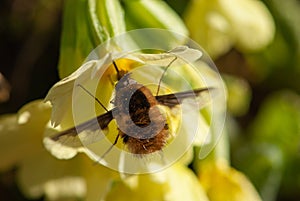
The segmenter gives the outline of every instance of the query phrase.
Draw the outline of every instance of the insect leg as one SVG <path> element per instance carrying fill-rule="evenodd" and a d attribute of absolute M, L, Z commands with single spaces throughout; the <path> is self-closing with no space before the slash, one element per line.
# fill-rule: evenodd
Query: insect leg
<path fill-rule="evenodd" d="M 173 62 L 176 62 L 174 61 L 178 58 L 177 57 L 176 55 L 175 57 L 166 67 L 163 72 L 159 81 L 157 90 L 156 95 L 157 96 L 158 96 L 160 88 L 161 83 L 164 76 L 169 67 L 171 66 Z"/>
<path fill-rule="evenodd" d="M 96 102 L 100 104 L 104 110 L 106 110 L 108 112 L 107 108 L 101 103 L 99 99 L 92 94 L 80 84 L 76 85 L 79 86 L 81 88 L 92 97 L 96 100 Z"/>
<path fill-rule="evenodd" d="M 119 76 L 120 72 L 117 66 L 115 61 L 113 60 L 112 62 L 116 71 L 118 76 Z"/>
<path fill-rule="evenodd" d="M 117 73 L 117 78 L 119 81 L 122 77 L 123 76 L 117 66 L 116 62 L 113 60 L 112 63 L 113 61 L 113 65 Z"/>
<path fill-rule="evenodd" d="M 100 157 L 99 161 L 101 161 L 111 150 L 117 143 L 120 136 L 120 134 L 118 134 L 114 142 L 109 148 L 106 152 L 105 150 L 105 153 Z"/>

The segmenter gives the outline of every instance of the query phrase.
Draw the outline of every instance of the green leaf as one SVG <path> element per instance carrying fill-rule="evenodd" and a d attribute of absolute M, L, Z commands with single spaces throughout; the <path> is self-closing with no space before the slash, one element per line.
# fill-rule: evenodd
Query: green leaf
<path fill-rule="evenodd" d="M 58 65 L 59 73 L 59 77 L 63 78 L 70 74 L 81 65 L 83 61 L 88 54 L 93 48 L 94 44 L 94 41 L 92 41 L 91 32 L 89 25 L 89 22 L 86 16 L 88 15 L 88 6 L 87 1 L 73 0 L 66 0 L 64 7 L 63 26 L 61 39 L 60 54 L 59 67 Z"/>
<path fill-rule="evenodd" d="M 166 41 L 166 43 L 170 41 L 175 41 L 180 44 L 184 44 L 185 41 L 182 41 L 183 37 L 178 37 L 178 35 L 188 36 L 188 31 L 184 23 L 181 19 L 172 8 L 170 8 L 166 2 L 159 0 L 125 0 L 121 2 L 123 2 L 123 6 L 125 13 L 125 18 L 128 31 L 129 30 L 139 29 L 146 28 L 152 28 L 165 29 L 171 31 L 168 35 L 164 36 L 160 35 L 158 39 L 156 35 L 146 35 L 138 41 L 145 40 L 161 43 L 161 41 Z M 159 38 L 164 37 L 165 39 Z"/>
<path fill-rule="evenodd" d="M 185 35 L 187 35 L 188 32 L 183 22 L 179 16 L 170 8 L 166 2 L 159 0 L 123 0 L 124 4 L 125 16 L 127 20 L 132 22 L 135 27 L 133 28 L 157 28 L 166 29 Z"/>
<path fill-rule="evenodd" d="M 91 51 L 109 38 L 119 34 L 125 32 L 125 22 L 123 18 L 123 12 L 119 1 L 115 0 L 66 0 L 64 6 L 63 28 L 62 32 L 60 52 L 59 68 L 59 76 L 63 78 L 69 75 L 82 65 L 83 62 Z"/>

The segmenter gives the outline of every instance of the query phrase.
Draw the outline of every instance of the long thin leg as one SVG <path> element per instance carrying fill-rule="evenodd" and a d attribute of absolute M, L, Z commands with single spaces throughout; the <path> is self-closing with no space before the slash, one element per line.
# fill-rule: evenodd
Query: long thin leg
<path fill-rule="evenodd" d="M 112 61 L 115 69 L 117 73 L 117 79 L 120 80 L 121 79 L 121 75 L 119 70 L 115 61 L 114 60 Z"/>
<path fill-rule="evenodd" d="M 80 84 L 76 85 L 78 86 L 84 90 L 86 92 L 92 97 L 96 100 L 96 102 L 100 104 L 104 110 L 106 110 L 108 113 L 108 109 L 101 103 L 99 99 L 92 94 Z"/>
<path fill-rule="evenodd" d="M 107 150 L 107 152 L 106 150 L 104 154 L 102 154 L 102 155 L 95 163 L 94 161 L 94 165 L 98 164 L 103 158 L 104 160 L 104 158 L 111 150 L 117 143 L 120 135 L 118 134 L 114 142 Z"/>
<path fill-rule="evenodd" d="M 104 154 L 100 157 L 99 161 L 101 161 L 111 150 L 117 143 L 120 136 L 119 134 L 118 134 L 114 142 Z"/>
<path fill-rule="evenodd" d="M 156 96 L 158 96 L 160 88 L 161 83 L 164 76 L 167 70 L 177 58 L 177 56 L 175 56 L 175 57 L 166 67 L 163 72 L 158 84 L 157 93 L 156 91 Z"/>

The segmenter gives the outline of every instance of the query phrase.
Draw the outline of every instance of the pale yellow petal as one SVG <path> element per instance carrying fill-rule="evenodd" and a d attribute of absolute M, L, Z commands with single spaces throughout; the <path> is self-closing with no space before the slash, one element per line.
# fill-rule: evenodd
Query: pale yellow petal
<path fill-rule="evenodd" d="M 106 197 L 105 200 L 123 201 L 129 198 L 134 201 L 144 200 L 147 201 L 159 200 L 172 201 L 180 201 L 184 200 L 195 201 L 208 201 L 208 200 L 199 182 L 194 174 L 187 168 L 179 164 L 177 164 L 160 172 L 151 174 L 135 176 L 130 176 L 123 181 L 115 182 L 111 190 Z"/>
<path fill-rule="evenodd" d="M 44 191 L 46 195 L 47 199 L 47 200 L 60 201 L 66 200 L 66 201 L 82 199 L 86 194 L 86 185 L 85 181 L 82 177 L 78 177 L 68 176 L 69 177 L 64 177 L 47 181 L 44 185 Z"/>
<path fill-rule="evenodd" d="M 55 200 L 59 198 L 70 197 L 79 197 L 84 198 L 86 191 L 86 186 L 85 182 L 82 177 L 82 160 L 79 156 L 71 160 L 59 160 L 50 155 L 47 151 L 41 149 L 41 151 L 23 160 L 18 172 L 18 183 L 21 190 L 27 197 L 32 198 L 38 198 L 44 195 L 51 200 Z M 71 182 L 74 184 L 66 186 L 62 188 L 62 185 Z"/>
<path fill-rule="evenodd" d="M 254 0 L 220 0 L 220 11 L 228 20 L 231 25 L 232 36 L 233 36 L 237 47 L 244 51 L 253 51 L 261 49 L 265 47 L 273 40 L 275 33 L 275 25 L 272 17 L 266 6 L 260 1 Z"/>
<path fill-rule="evenodd" d="M 88 62 L 83 65 L 76 71 L 69 76 L 58 82 L 50 89 L 44 101 L 50 101 L 52 105 L 52 112 L 51 121 L 54 126 L 58 126 L 65 117 L 66 113 L 72 113 L 73 105 L 71 104 L 77 104 L 78 100 L 73 100 L 73 98 L 80 98 L 78 97 L 74 97 L 73 91 L 76 86 L 76 82 L 83 85 L 84 83 L 91 82 L 92 76 L 95 70 L 99 66 L 103 66 L 106 62 L 110 58 L 106 57 L 101 60 L 93 60 Z M 93 81 L 97 83 L 97 79 Z M 90 98 L 87 94 L 86 98 Z M 80 105 L 76 106 L 80 108 Z M 68 124 L 72 124 L 73 122 Z M 70 125 L 65 125 L 68 126 Z"/>
<path fill-rule="evenodd" d="M 49 121 L 50 117 L 51 108 L 49 104 L 43 103 L 41 99 L 27 104 L 20 109 L 17 114 L 5 115 L 0 117 L 0 157 L 1 161 L 0 165 L 0 169 L 6 169 L 20 162 L 25 158 L 43 149 L 42 144 L 42 139 L 45 126 L 48 121 Z"/>
<path fill-rule="evenodd" d="M 235 201 L 262 201 L 259 195 L 253 186 L 250 182 L 246 177 L 246 176 L 234 169 L 228 166 L 227 162 L 220 161 L 216 163 L 210 163 L 203 165 L 199 173 L 200 175 L 200 181 L 204 188 L 208 196 L 210 201 L 222 201 L 226 200 Z"/>
<path fill-rule="evenodd" d="M 233 41 L 229 34 L 231 27 L 227 19 L 221 14 L 220 14 L 216 8 L 217 4 L 217 1 L 193 0 L 191 0 L 184 14 L 184 19 L 189 30 L 191 38 L 197 42 L 200 45 L 208 52 L 210 56 L 214 58 L 227 52 L 232 46 Z"/>
<path fill-rule="evenodd" d="M 84 164 L 82 171 L 83 171 L 83 177 L 85 178 L 87 191 L 86 194 L 85 201 L 92 201 L 97 200 L 102 201 L 105 195 L 110 191 L 113 186 L 114 181 L 120 179 L 120 174 L 117 172 L 94 162 L 87 157 L 84 157 L 83 165 Z"/>
<path fill-rule="evenodd" d="M 170 187 L 168 187 L 172 190 L 167 194 L 166 199 L 166 200 L 175 201 L 187 200 L 194 201 L 209 201 L 202 186 L 197 180 L 193 172 L 186 167 L 179 165 L 174 165 L 174 169 L 170 170 L 169 181 Z"/>
<path fill-rule="evenodd" d="M 210 1 L 200 0 L 192 0 L 184 13 L 184 18 L 187 26 L 190 31 L 191 37 L 193 39 L 197 42 L 209 53 L 211 57 L 215 58 L 229 51 L 234 46 L 242 51 L 256 51 L 266 47 L 274 38 L 275 31 L 275 27 L 273 19 L 267 8 L 261 1 L 253 0 L 214 0 Z"/>

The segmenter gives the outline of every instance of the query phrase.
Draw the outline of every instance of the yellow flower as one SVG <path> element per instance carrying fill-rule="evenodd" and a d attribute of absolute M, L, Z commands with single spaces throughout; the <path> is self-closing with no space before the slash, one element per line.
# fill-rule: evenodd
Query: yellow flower
<path fill-rule="evenodd" d="M 30 198 L 38 198 L 44 195 L 50 200 L 68 200 L 71 198 L 87 198 L 87 200 L 99 200 L 109 188 L 109 182 L 118 176 L 118 174 L 100 165 L 95 165 L 83 155 L 79 155 L 71 160 L 59 160 L 50 155 L 44 148 L 42 143 L 44 130 L 50 119 L 51 106 L 41 100 L 36 100 L 22 107 L 17 114 L 13 114 L 1 116 L 0 121 L 0 161 L 0 170 L 4 171 L 14 166 L 18 167 L 17 177 L 19 187 L 26 196 Z M 95 179 L 97 179 L 97 185 L 95 185 Z"/>
<path fill-rule="evenodd" d="M 59 200 L 82 199 L 89 201 L 100 200 L 129 200 L 128 194 L 132 200 L 140 200 L 142 197 L 148 200 L 182 200 L 185 198 L 192 201 L 207 200 L 196 177 L 192 172 L 182 165 L 178 164 L 163 171 L 155 174 L 129 176 L 123 179 L 119 178 L 118 173 L 110 170 L 100 165 L 96 165 L 89 159 L 85 155 L 81 154 L 69 160 L 59 160 L 53 157 L 43 148 L 42 143 L 43 133 L 50 118 L 51 106 L 41 100 L 37 100 L 29 103 L 20 109 L 17 114 L 6 115 L 1 117 L 0 122 L 0 144 L 0 157 L 1 161 L 0 168 L 2 172 L 17 164 L 18 168 L 18 183 L 23 193 L 30 198 L 38 198 L 45 195 L 48 200 Z"/>
<path fill-rule="evenodd" d="M 82 88 L 76 88 L 78 82 L 102 100 L 109 109 L 114 106 L 110 103 L 114 86 L 112 82 L 117 81 L 116 74 L 113 68 L 105 69 L 110 66 L 114 60 L 120 70 L 132 70 L 132 77 L 138 82 L 142 83 L 146 82 L 148 87 L 155 90 L 165 67 L 174 59 L 174 54 L 178 58 L 165 76 L 161 86 L 161 93 L 185 90 L 189 88 L 200 88 L 213 83 L 217 76 L 201 61 L 201 71 L 208 72 L 207 81 L 202 76 L 197 76 L 197 72 L 183 61 L 182 56 L 190 62 L 201 58 L 203 52 L 185 47 L 179 47 L 172 51 L 160 54 L 145 54 L 135 53 L 128 55 L 114 56 L 119 54 L 108 54 L 102 59 L 87 62 L 75 72 L 53 86 L 46 99 L 51 101 L 53 107 L 49 104 L 39 100 L 30 103 L 21 108 L 18 114 L 6 115 L 0 118 L 0 144 L 1 170 L 5 170 L 15 165 L 18 165 L 18 183 L 22 191 L 28 198 L 37 198 L 45 195 L 47 200 L 68 200 L 73 199 L 98 200 L 127 200 L 127 196 L 132 196 L 131 200 L 139 200 L 143 198 L 150 200 L 208 200 L 205 195 L 199 182 L 194 174 L 185 166 L 191 162 L 193 158 L 192 143 L 195 137 L 197 145 L 203 144 L 208 132 L 208 124 L 205 118 L 195 109 L 196 105 L 182 104 L 186 113 L 175 113 L 179 111 L 166 110 L 167 117 L 171 132 L 177 133 L 172 142 L 162 150 L 164 157 L 158 159 L 161 163 L 151 163 L 151 158 L 138 158 L 131 155 L 125 159 L 122 150 L 120 155 L 115 155 L 105 158 L 108 164 L 112 160 L 116 160 L 116 166 L 106 166 L 119 170 L 121 174 L 106 167 L 95 163 L 95 154 L 87 147 L 95 141 L 103 141 L 103 137 L 84 130 L 72 137 L 71 141 L 55 142 L 48 137 L 105 112 L 103 108 L 96 104 L 94 98 L 89 96 Z M 117 133 L 116 123 L 112 124 L 107 133 L 109 140 L 113 141 Z M 128 173 L 155 172 L 154 174 L 142 175 L 128 175 Z M 101 151 L 106 149 L 96 144 L 94 148 Z M 142 171 L 134 169 L 142 166 Z M 195 133 L 189 132 L 195 128 Z M 183 74 L 185 79 L 180 79 Z M 122 147 L 122 141 L 118 145 Z M 190 123 L 197 120 L 195 124 Z M 184 122 L 179 126 L 180 121 Z M 54 124 L 51 124 L 50 118 Z"/>
<path fill-rule="evenodd" d="M 1 170 L 5 170 L 15 165 L 19 165 L 18 174 L 18 183 L 23 193 L 30 198 L 37 198 L 45 195 L 48 200 L 67 200 L 76 198 L 88 200 L 127 200 L 128 196 L 133 200 L 139 200 L 143 198 L 146 200 L 181 200 L 185 199 L 198 201 L 199 200 L 208 200 L 205 195 L 199 182 L 193 173 L 181 163 L 175 165 L 155 174 L 129 176 L 121 179 L 117 173 L 106 168 L 100 165 L 96 165 L 84 155 L 81 154 L 69 160 L 59 160 L 51 156 L 42 146 L 42 139 L 44 131 L 50 118 L 50 105 L 39 100 L 27 104 L 21 108 L 17 115 L 14 114 L 1 117 L 0 121 L 1 129 Z M 186 164 L 192 159 L 189 151 L 188 161 L 183 162 Z"/>
<path fill-rule="evenodd" d="M 42 142 L 42 138 L 45 126 L 48 121 L 49 121 L 50 117 L 51 108 L 50 104 L 44 104 L 41 100 L 37 100 L 28 104 L 24 106 L 19 110 L 17 114 L 10 114 L 4 115 L 0 117 L 0 144 L 1 142 L 0 151 L 0 155 L 1 161 L 0 166 L 0 170 L 5 170 L 21 162 L 25 159 L 43 150 Z"/>
<path fill-rule="evenodd" d="M 117 124 L 113 121 L 108 125 L 108 129 L 101 130 L 96 119 L 91 129 L 88 128 L 75 135 L 64 135 L 56 141 L 51 138 L 59 132 L 106 113 L 103 107 L 96 104 L 94 99 L 88 92 L 93 96 L 99 98 L 101 103 L 109 110 L 115 106 L 111 102 L 113 95 L 114 82 L 117 82 L 116 71 L 112 63 L 114 60 L 119 71 L 129 71 L 134 80 L 150 88 L 155 96 L 155 91 L 166 66 L 172 64 L 164 78 L 160 92 L 170 93 L 205 87 L 208 83 L 205 81 L 218 85 L 218 81 L 211 81 L 219 78 L 202 62 L 200 69 L 209 72 L 208 76 L 199 75 L 199 72 L 187 64 L 187 62 L 192 63 L 202 57 L 201 51 L 182 46 L 168 52 L 157 54 L 151 54 L 131 53 L 126 54 L 119 52 L 110 52 L 100 59 L 88 61 L 72 74 L 55 84 L 50 90 L 45 100 L 50 101 L 53 107 L 51 120 L 56 128 L 49 124 L 45 134 L 44 143 L 46 148 L 56 157 L 62 159 L 69 159 L 73 157 L 78 153 L 83 152 L 87 154 L 91 159 L 115 170 L 128 173 L 149 172 L 163 168 L 168 164 L 171 164 L 181 157 L 191 147 L 193 139 L 199 145 L 203 144 L 208 133 L 209 127 L 207 122 L 195 108 L 197 106 L 190 104 L 185 104 L 182 115 L 179 109 L 172 109 L 164 108 L 166 112 L 168 124 L 170 128 L 172 140 L 163 150 L 163 154 L 167 160 L 163 162 L 162 158 L 153 155 L 149 156 L 149 160 L 153 160 L 153 166 L 149 170 L 149 165 L 142 160 L 138 160 L 130 154 L 124 150 L 124 144 L 119 140 L 117 144 L 112 149 L 108 156 L 101 158 L 101 155 L 107 151 L 116 138 L 117 134 Z M 79 84 L 85 88 L 78 87 Z"/>
<path fill-rule="evenodd" d="M 122 181 L 117 182 L 112 185 L 112 190 L 106 195 L 105 200 L 108 201 L 122 201 L 127 200 L 138 201 L 142 200 L 147 201 L 162 201 L 160 200 L 169 201 L 180 201 L 184 200 L 193 201 L 209 201 L 205 194 L 201 185 L 197 179 L 196 175 L 190 170 L 186 167 L 178 163 L 160 172 L 151 174 L 135 176 L 130 176 Z"/>
<path fill-rule="evenodd" d="M 205 162 L 202 166 L 200 172 L 199 171 L 200 182 L 203 186 L 210 201 L 261 201 L 261 199 L 253 186 L 249 181 L 243 174 L 232 168 L 228 166 L 227 162 L 220 159 L 219 161 L 215 162 Z"/>
<path fill-rule="evenodd" d="M 267 8 L 265 6 L 261 1 L 253 0 L 214 0 L 210 1 L 202 0 L 192 0 L 185 13 L 185 21 L 188 28 L 190 30 L 191 38 L 197 42 L 214 58 L 215 58 L 227 52 L 233 46 L 245 52 L 259 50 L 265 47 L 274 39 L 275 27 L 273 19 Z"/>

